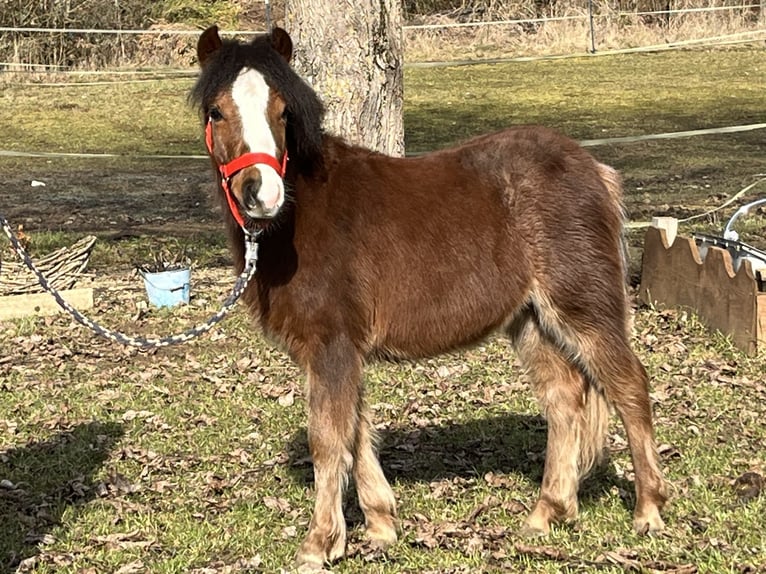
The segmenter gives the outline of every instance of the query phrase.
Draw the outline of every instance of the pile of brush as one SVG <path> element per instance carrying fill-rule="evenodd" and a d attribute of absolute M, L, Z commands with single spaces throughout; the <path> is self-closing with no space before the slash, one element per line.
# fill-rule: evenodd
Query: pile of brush
<path fill-rule="evenodd" d="M 87 236 L 68 247 L 61 248 L 35 261 L 35 266 L 48 280 L 50 284 L 59 290 L 71 289 L 87 266 L 96 238 L 95 236 Z M 43 291 L 35 275 L 29 270 L 25 264 L 16 257 L 10 260 L 6 254 L 0 261 L 0 296 L 34 293 Z M 28 244 L 28 238 L 24 233 L 22 228 L 16 233 L 22 245 Z"/>

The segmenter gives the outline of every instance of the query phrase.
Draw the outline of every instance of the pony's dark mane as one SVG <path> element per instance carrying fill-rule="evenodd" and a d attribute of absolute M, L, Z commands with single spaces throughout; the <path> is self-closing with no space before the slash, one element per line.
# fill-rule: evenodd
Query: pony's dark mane
<path fill-rule="evenodd" d="M 268 34 L 256 37 L 251 43 L 244 43 L 234 40 L 224 40 L 220 49 L 215 52 L 205 64 L 189 96 L 191 102 L 196 105 L 205 116 L 216 95 L 231 86 L 243 68 L 252 68 L 262 73 L 268 85 L 280 93 L 286 104 L 287 115 L 286 136 L 287 146 L 291 160 L 290 164 L 312 171 L 322 164 L 323 121 L 324 107 L 316 93 L 293 70 L 285 59 L 273 48 Z"/>

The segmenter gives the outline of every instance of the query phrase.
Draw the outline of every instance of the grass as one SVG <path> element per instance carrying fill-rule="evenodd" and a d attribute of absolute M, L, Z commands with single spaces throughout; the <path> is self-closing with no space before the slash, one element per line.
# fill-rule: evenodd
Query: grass
<path fill-rule="evenodd" d="M 8 140 L 11 149 L 75 153 L 158 154 L 199 154 L 197 128 L 198 124 L 185 99 L 191 81 L 188 77 L 145 83 L 118 82 L 91 86 L 85 85 L 8 86 L 3 93 L 3 103 L 10 117 L 16 118 L 8 128 Z"/>
<path fill-rule="evenodd" d="M 433 141 L 446 142 L 517 123 L 539 123 L 555 127 L 576 138 L 585 139 L 696 129 L 703 127 L 759 122 L 763 117 L 755 103 L 763 84 L 763 52 L 758 50 L 729 51 L 679 51 L 664 53 L 573 58 L 562 60 L 520 62 L 498 65 L 408 70 L 406 88 L 409 115 L 405 116 L 409 135 L 408 150 L 419 151 L 433 147 Z M 690 74 L 691 70 L 715 70 L 715 74 Z"/>
<path fill-rule="evenodd" d="M 760 122 L 763 118 L 759 105 L 764 82 L 763 51 L 757 49 L 680 51 L 461 67 L 407 69 L 405 76 L 407 152 L 423 152 L 473 135 L 519 123 L 539 123 L 555 127 L 576 138 L 585 139 L 631 135 Z M 27 86 L 10 83 L 4 87 L 1 101 L 9 118 L 4 147 L 10 150 L 131 154 L 201 154 L 201 132 L 198 119 L 187 105 L 185 97 L 193 80 L 187 77 L 143 83 L 118 83 L 110 85 L 85 85 Z M 695 70 L 715 70 L 715 74 L 691 74 Z"/>
<path fill-rule="evenodd" d="M 256 331 L 240 308 L 210 336 L 182 347 L 147 353 L 117 347 L 60 318 L 11 321 L 0 324 L 0 437 L 0 514 L 0 572 L 277 572 L 288 567 L 309 521 L 313 487 L 305 437 L 305 403 L 300 372 Z M 381 460 L 399 499 L 402 539 L 382 558 L 362 545 L 361 514 L 350 496 L 347 508 L 350 527 L 349 557 L 332 568 L 337 572 L 425 573 L 492 572 L 757 572 L 766 569 L 765 495 L 739 491 L 736 482 L 749 472 L 765 476 L 766 371 L 761 360 L 740 355 L 725 337 L 709 334 L 692 314 L 641 308 L 637 310 L 633 344 L 651 375 L 662 461 L 675 493 L 666 515 L 667 534 L 645 539 L 631 534 L 632 470 L 621 427 L 615 421 L 610 436 L 610 461 L 583 486 L 581 520 L 534 542 L 515 535 L 539 488 L 545 444 L 545 425 L 507 342 L 499 338 L 469 351 L 418 363 L 374 365 L 367 372 L 368 397 L 381 438 Z M 1 160 L 0 206 L 30 233 L 38 254 L 93 231 L 100 237 L 93 260 L 97 305 L 91 314 L 102 323 L 133 333 L 179 332 L 211 314 L 232 282 L 217 218 L 206 199 L 211 178 L 207 162 L 141 160 Z M 534 122 L 557 126 L 580 140 L 762 121 L 763 50 L 711 51 L 526 63 L 489 67 L 407 70 L 405 118 L 409 151 L 431 149 L 507 124 Z M 199 154 L 202 147 L 197 120 L 184 101 L 189 80 L 124 86 L 30 87 L 4 86 L 0 102 L 7 117 L 5 147 L 20 150 Z M 689 215 L 719 204 L 763 171 L 762 131 L 752 133 L 598 147 L 593 153 L 623 170 L 630 216 L 637 221 L 656 214 Z M 192 250 L 195 260 L 193 305 L 170 312 L 144 309 L 141 285 L 129 272 L 134 262 L 169 244 Z M 763 238 L 763 217 L 755 213 L 742 230 Z M 694 227 L 722 229 L 721 217 L 705 218 Z M 641 236 L 632 234 L 634 267 L 640 256 Z M 46 188 L 28 188 L 31 178 L 45 180 Z"/>
<path fill-rule="evenodd" d="M 304 406 L 298 372 L 253 331 L 247 318 L 239 311 L 213 338 L 153 355 L 120 350 L 81 331 L 72 333 L 67 320 L 35 321 L 34 329 L 8 324 L 0 337 L 5 356 L 13 357 L 6 378 L 2 419 L 9 436 L 0 474 L 16 486 L 2 502 L 4 550 L 38 555 L 34 566 L 22 571 L 73 572 L 86 567 L 112 572 L 140 560 L 138 571 L 176 572 L 208 567 L 214 569 L 258 558 L 261 571 L 274 572 L 288 563 L 310 514 L 311 482 L 303 430 Z M 746 471 L 763 472 L 763 365 L 732 352 L 724 339 L 711 339 L 696 321 L 681 314 L 643 310 L 637 314 L 635 345 L 651 372 L 663 463 L 674 488 L 674 501 L 667 513 L 668 533 L 655 539 L 638 538 L 630 532 L 631 473 L 621 428 L 613 426 L 611 462 L 585 485 L 582 517 L 575 527 L 559 527 L 543 543 L 521 541 L 514 536 L 539 484 L 544 446 L 544 426 L 506 343 L 500 339 L 468 352 L 416 364 L 374 366 L 368 373 L 369 398 L 382 434 L 382 459 L 398 495 L 404 529 L 402 540 L 385 559 L 372 559 L 360 545 L 359 511 L 350 503 L 351 557 L 337 566 L 336 572 L 436 572 L 516 570 L 527 564 L 540 573 L 582 568 L 608 552 L 645 564 L 696 565 L 700 572 L 740 572 L 745 566 L 762 567 L 764 496 L 742 503 L 731 483 Z M 213 310 L 208 307 L 145 315 L 141 329 L 173 331 Z M 135 294 L 98 312 L 100 321 L 117 325 L 139 297 Z M 620 572 L 622 567 L 601 562 L 604 571 Z M 558 549 L 558 558 L 545 557 L 547 548 Z M 45 543 L 29 544 L 30 532 Z"/>
<path fill-rule="evenodd" d="M 227 266 L 230 259 L 225 238 L 221 232 L 200 232 L 191 236 L 171 237 L 139 234 L 113 238 L 107 241 L 97 241 L 93 249 L 90 269 L 94 271 L 106 271 L 110 268 L 132 268 L 166 254 L 177 255 L 190 262 L 195 267 Z M 81 237 L 79 233 L 55 231 L 37 231 L 32 237 L 26 249 L 32 255 L 49 253 L 62 246 L 71 245 Z M 168 261 L 169 257 L 163 260 Z"/>
<path fill-rule="evenodd" d="M 405 80 L 406 99 L 405 118 L 407 151 L 415 153 L 442 147 L 471 136 L 515 124 L 536 123 L 553 126 L 580 140 L 677 131 L 761 122 L 764 79 L 763 50 L 739 50 L 685 51 L 450 68 L 407 69 Z M 185 100 L 192 80 L 187 78 L 145 83 L 86 86 L 33 87 L 10 84 L 3 90 L 0 103 L 12 121 L 6 122 L 5 148 L 20 151 L 198 155 L 203 149 L 198 119 Z M 35 177 L 62 183 L 56 191 L 58 217 L 44 221 L 20 210 L 28 228 L 87 231 L 108 239 L 117 224 L 136 228 L 165 228 L 174 221 L 176 206 L 195 204 L 194 218 L 208 235 L 219 230 L 207 200 L 210 178 L 207 162 L 194 160 L 149 160 L 132 157 L 116 159 L 60 159 L 35 162 L 33 171 L 28 159 L 0 158 L 8 184 L 0 193 L 4 205 L 21 205 L 15 195 Z M 629 218 L 643 221 L 654 215 L 686 216 L 714 206 L 749 183 L 763 170 L 762 131 L 602 146 L 592 148 L 597 157 L 623 171 Z M 61 213 L 77 212 L 88 208 L 89 218 L 75 225 L 58 221 Z M 188 235 L 188 217 L 183 213 L 172 232 Z M 155 192 L 141 194 L 146 189 L 160 188 L 169 201 L 157 202 Z M 148 202 L 154 205 L 137 220 L 130 219 L 133 211 L 140 212 Z M 716 73 L 689 73 L 695 70 L 712 70 Z M 105 187 L 114 193 L 105 197 Z"/>

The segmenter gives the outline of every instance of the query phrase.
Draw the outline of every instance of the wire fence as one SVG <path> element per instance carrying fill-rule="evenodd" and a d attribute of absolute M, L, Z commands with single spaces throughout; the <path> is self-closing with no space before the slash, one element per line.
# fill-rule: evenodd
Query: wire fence
<path fill-rule="evenodd" d="M 485 65 L 542 60 L 549 60 L 646 52 L 654 52 L 691 47 L 712 47 L 751 43 L 758 41 L 766 41 L 766 28 L 721 35 L 712 36 L 625 48 L 565 54 L 535 55 L 492 58 L 480 58 L 432 61 L 404 62 L 404 68 L 443 67 L 454 67 L 484 64 Z M 70 85 L 89 86 L 113 83 L 142 83 L 176 78 L 181 79 L 197 76 L 196 69 L 163 67 L 155 68 L 113 69 L 85 70 L 69 69 L 65 66 L 45 64 L 30 64 L 18 69 L 13 62 L 0 62 L 0 68 L 5 67 L 0 73 L 7 72 L 38 75 L 42 72 L 57 75 L 87 77 L 110 76 L 118 79 L 94 82 L 83 81 L 69 82 L 64 81 L 50 82 L 33 81 L 27 82 L 16 82 L 16 84 L 26 83 L 38 86 L 65 86 Z M 124 77 L 143 76 L 137 79 L 124 79 Z"/>
<path fill-rule="evenodd" d="M 651 141 L 688 138 L 698 136 L 732 134 L 766 129 L 766 123 L 758 123 L 722 127 L 647 134 L 640 135 L 582 140 L 578 143 L 584 147 L 595 147 L 629 143 L 637 143 Z M 192 154 L 188 155 L 180 154 L 150 154 L 116 153 L 54 152 L 4 150 L 0 149 L 0 157 L 18 158 L 75 159 L 113 159 L 118 158 L 140 160 L 204 160 L 209 161 L 209 155 Z M 407 157 L 416 157 L 429 152 L 414 152 L 406 153 Z"/>
<path fill-rule="evenodd" d="M 586 20 L 591 17 L 587 14 L 576 14 L 566 16 L 500 20 L 481 22 L 463 22 L 407 25 L 402 28 L 406 30 L 417 30 L 501 26 L 575 20 Z M 617 18 L 631 18 L 656 15 L 666 17 L 676 15 L 709 12 L 761 9 L 761 4 L 747 4 L 734 6 L 721 6 L 650 11 L 618 11 L 606 13 L 594 14 L 594 18 L 600 19 Z"/>
<path fill-rule="evenodd" d="M 407 62 L 403 63 L 406 68 L 455 67 L 550 60 L 637 53 L 655 52 L 694 47 L 718 47 L 752 43 L 758 41 L 766 41 L 766 28 L 723 35 L 713 36 L 626 48 L 605 50 L 585 53 L 579 52 L 570 54 L 521 56 L 477 59 Z M 132 69 L 71 70 L 62 66 L 38 64 L 20 69 L 13 69 L 14 63 L 0 62 L 0 67 L 6 66 L 6 72 L 38 75 L 42 72 L 65 76 L 94 77 L 113 77 L 117 79 L 94 81 L 57 81 L 53 82 L 35 81 L 16 81 L 16 85 L 25 84 L 42 87 L 93 86 L 120 83 L 144 83 L 196 77 L 197 69 L 178 69 L 166 67 L 151 69 L 138 68 Z M 143 76 L 138 79 L 133 76 Z"/>
<path fill-rule="evenodd" d="M 413 23 L 404 26 L 406 66 L 441 66 L 482 64 L 582 56 L 586 54 L 601 55 L 682 48 L 692 46 L 717 46 L 766 41 L 766 18 L 764 0 L 733 5 L 720 5 L 657 10 L 614 10 L 600 6 L 595 8 L 591 0 L 587 0 L 587 7 L 575 13 L 537 17 L 482 21 Z M 148 29 L 64 27 L 16 27 L 2 26 L 0 32 L 5 37 L 0 47 L 0 66 L 0 81 L 7 72 L 75 76 L 135 76 L 141 78 L 133 81 L 151 81 L 161 78 L 193 76 L 193 41 L 201 31 L 196 29 Z M 22 40 L 29 42 L 36 36 L 58 38 L 78 36 L 81 44 L 87 44 L 92 37 L 93 51 L 98 51 L 98 37 L 133 38 L 134 44 L 147 43 L 134 47 L 143 56 L 111 65 L 69 61 L 65 63 L 23 57 Z M 738 21 L 735 26 L 689 28 L 691 30 L 671 30 L 669 18 L 711 17 L 716 14 L 724 14 Z M 451 41 L 470 45 L 483 42 L 493 44 L 502 55 L 489 58 L 486 53 L 465 52 L 468 57 L 460 57 L 460 50 L 451 56 L 446 54 Z M 161 49 L 166 41 L 173 46 L 174 51 L 185 55 L 187 62 L 142 62 L 147 53 Z M 655 17 L 665 19 L 654 36 L 644 34 L 631 38 L 628 28 L 644 19 Z M 559 43 L 542 52 L 536 39 L 542 36 L 550 42 L 552 37 L 560 37 L 571 36 L 568 44 Z M 248 37 L 266 30 L 222 30 L 229 36 Z M 429 44 L 448 47 L 441 50 L 428 50 Z M 171 42 L 171 38 L 183 44 L 183 48 Z"/>

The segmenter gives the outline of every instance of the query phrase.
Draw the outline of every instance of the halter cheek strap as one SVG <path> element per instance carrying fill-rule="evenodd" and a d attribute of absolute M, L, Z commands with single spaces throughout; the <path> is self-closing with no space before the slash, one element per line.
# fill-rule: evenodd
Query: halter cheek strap
<path fill-rule="evenodd" d="M 217 165 L 221 178 L 222 186 L 232 215 L 240 226 L 245 230 L 245 223 L 230 187 L 230 179 L 240 171 L 248 167 L 258 164 L 266 165 L 274 169 L 280 178 L 284 178 L 288 157 L 286 149 L 283 154 L 281 163 L 272 155 L 264 153 L 246 153 L 223 165 Z M 206 146 L 211 157 L 215 160 L 213 150 L 214 146 L 212 130 L 212 120 L 208 119 L 205 130 Z"/>

